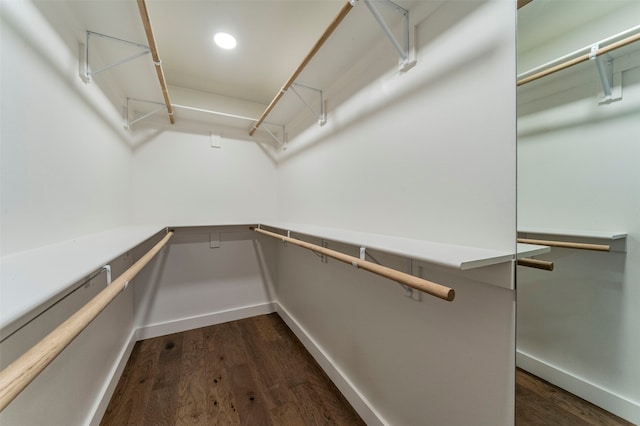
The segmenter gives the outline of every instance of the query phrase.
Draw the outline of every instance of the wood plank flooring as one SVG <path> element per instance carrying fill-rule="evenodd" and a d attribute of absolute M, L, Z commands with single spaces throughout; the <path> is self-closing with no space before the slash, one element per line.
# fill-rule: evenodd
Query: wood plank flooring
<path fill-rule="evenodd" d="M 136 344 L 104 416 L 101 425 L 255 425 L 364 425 L 364 423 L 276 313 L 141 341 Z M 627 426 L 631 424 L 522 370 L 516 371 L 516 426 L 567 426 L 586 425 Z"/>
<path fill-rule="evenodd" d="M 632 424 L 572 394 L 549 383 L 525 371 L 518 369 L 516 373 L 516 426 L 575 426 L 579 425 L 608 426 L 627 426 Z"/>
<path fill-rule="evenodd" d="M 101 425 L 252 425 L 365 425 L 361 419 L 277 314 L 270 314 L 137 342 L 104 416 Z"/>

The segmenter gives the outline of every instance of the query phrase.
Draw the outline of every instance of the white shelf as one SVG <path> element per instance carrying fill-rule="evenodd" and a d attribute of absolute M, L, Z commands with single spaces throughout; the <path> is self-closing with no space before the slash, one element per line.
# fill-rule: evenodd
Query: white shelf
<path fill-rule="evenodd" d="M 325 228 L 296 224 L 277 222 L 263 223 L 264 226 L 283 230 L 356 246 L 364 247 L 455 269 L 466 270 L 512 261 L 515 253 L 511 252 L 441 243 L 350 231 L 330 228 Z"/>
<path fill-rule="evenodd" d="M 4 338 L 40 313 L 68 291 L 73 284 L 85 278 L 112 260 L 127 252 L 165 228 L 164 226 L 137 226 L 119 228 L 7 256 L 0 258 L 0 338 Z"/>
<path fill-rule="evenodd" d="M 518 259 L 531 257 L 536 256 L 542 254 L 548 253 L 551 251 L 551 247 L 547 246 L 538 245 L 521 243 L 517 243 L 517 257 Z"/>
<path fill-rule="evenodd" d="M 594 231 L 571 230 L 544 228 L 527 227 L 518 228 L 518 233 L 534 234 L 547 235 L 559 237 L 573 237 L 591 239 L 600 239 L 613 240 L 622 239 L 627 237 L 627 233 L 620 232 Z"/>

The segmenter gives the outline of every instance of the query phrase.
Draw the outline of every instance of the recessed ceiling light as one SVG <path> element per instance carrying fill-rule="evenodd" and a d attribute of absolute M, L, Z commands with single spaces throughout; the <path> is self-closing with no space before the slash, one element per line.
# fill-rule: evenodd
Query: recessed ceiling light
<path fill-rule="evenodd" d="M 232 49 L 236 47 L 236 40 L 232 35 L 223 32 L 219 32 L 214 35 L 214 42 L 220 47 L 224 49 Z"/>

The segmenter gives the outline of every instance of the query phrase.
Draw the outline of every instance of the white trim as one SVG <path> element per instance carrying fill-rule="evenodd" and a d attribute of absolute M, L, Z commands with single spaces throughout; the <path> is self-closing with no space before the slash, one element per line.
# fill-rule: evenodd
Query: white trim
<path fill-rule="evenodd" d="M 89 413 L 86 424 L 93 426 L 98 426 L 102 419 L 119 381 L 132 352 L 136 342 L 136 331 L 132 330 L 129 337 L 128 342 L 123 348 L 120 354 L 119 359 L 112 367 L 110 374 L 109 373 L 110 378 L 104 383 L 99 395 Z"/>
<path fill-rule="evenodd" d="M 383 426 L 390 425 L 333 361 L 332 359 L 311 336 L 294 318 L 283 306 L 278 303 L 276 305 L 276 311 L 286 324 L 294 333 L 328 376 L 364 421 L 368 426 Z"/>
<path fill-rule="evenodd" d="M 137 329 L 136 334 L 137 340 L 147 339 L 199 328 L 223 323 L 265 314 L 276 312 L 276 306 L 275 302 L 267 302 L 265 303 L 234 308 L 226 310 L 193 317 L 184 318 L 172 321 L 144 326 Z"/>
<path fill-rule="evenodd" d="M 604 409 L 635 424 L 640 424 L 640 403 L 633 401 L 574 375 L 557 367 L 547 363 L 517 349 L 516 354 L 516 366 L 523 369 Z"/>

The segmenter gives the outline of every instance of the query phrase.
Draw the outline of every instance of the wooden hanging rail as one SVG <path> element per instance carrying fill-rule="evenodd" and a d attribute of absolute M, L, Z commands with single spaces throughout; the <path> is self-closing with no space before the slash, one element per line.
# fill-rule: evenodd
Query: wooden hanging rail
<path fill-rule="evenodd" d="M 600 251 L 607 251 L 607 252 L 611 250 L 611 246 L 609 245 L 582 243 L 559 241 L 549 240 L 543 240 L 522 238 L 518 238 L 516 242 L 520 243 L 533 244 L 538 245 L 542 245 L 554 247 L 569 248 L 578 249 Z"/>
<path fill-rule="evenodd" d="M 574 58 L 548 68 L 521 79 L 517 81 L 517 87 L 539 79 L 546 76 L 565 69 L 577 64 L 587 61 L 593 57 L 602 55 L 635 42 L 640 41 L 640 32 L 629 36 L 611 44 L 601 48 L 598 48 L 594 53 L 588 52 Z"/>
<path fill-rule="evenodd" d="M 0 412 L 53 361 L 127 286 L 130 282 L 165 245 L 172 236 L 174 231 L 168 231 L 164 238 L 108 286 L 40 341 L 16 360 L 0 372 Z"/>
<path fill-rule="evenodd" d="M 171 124 L 175 123 L 174 115 L 163 70 L 161 61 L 158 52 L 148 12 L 146 5 L 144 0 L 137 0 L 139 10 L 144 27 L 146 35 L 151 52 L 157 75 L 161 88 L 165 104 Z"/>
<path fill-rule="evenodd" d="M 350 1 L 347 1 L 339 12 L 300 64 L 272 100 L 251 130 L 249 135 L 252 136 L 278 102 L 304 69 L 326 41 L 353 7 Z"/>
<path fill-rule="evenodd" d="M 517 264 L 521 266 L 529 267 L 549 271 L 553 271 L 554 267 L 554 263 L 553 262 L 536 259 L 530 258 L 523 258 L 517 260 Z"/>
<path fill-rule="evenodd" d="M 448 301 L 452 301 L 455 296 L 455 290 L 436 283 L 390 268 L 333 250 L 327 248 L 272 232 L 259 228 L 251 227 L 251 229 L 262 234 L 302 247 L 320 254 L 324 255 L 384 277 L 439 298 Z"/>

